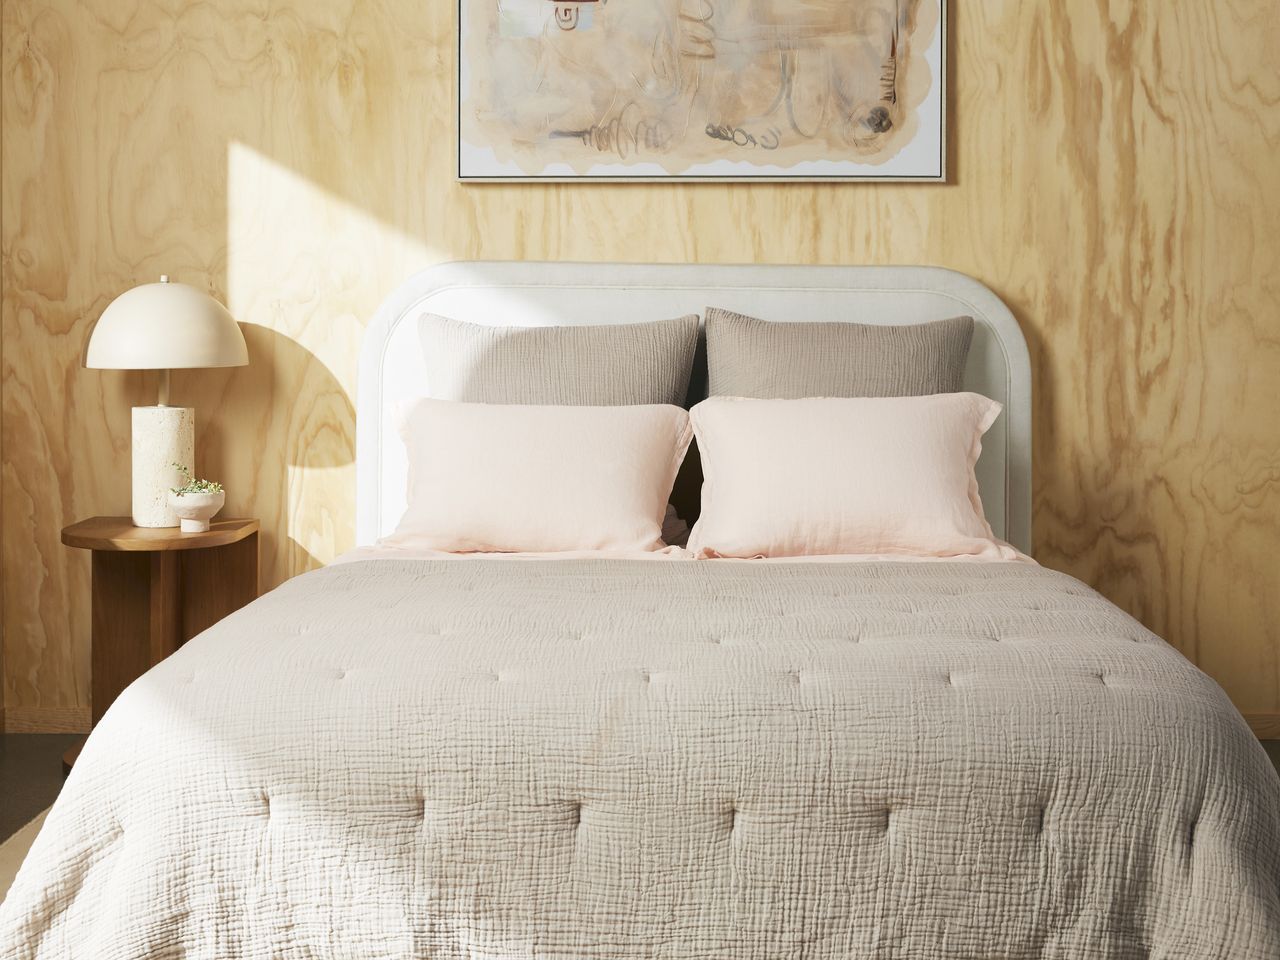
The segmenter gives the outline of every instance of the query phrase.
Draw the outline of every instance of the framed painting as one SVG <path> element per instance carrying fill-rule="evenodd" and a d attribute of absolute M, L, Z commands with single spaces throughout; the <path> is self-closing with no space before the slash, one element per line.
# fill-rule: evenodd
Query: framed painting
<path fill-rule="evenodd" d="M 464 181 L 894 181 L 946 181 L 946 0 L 459 0 L 458 177 Z"/>

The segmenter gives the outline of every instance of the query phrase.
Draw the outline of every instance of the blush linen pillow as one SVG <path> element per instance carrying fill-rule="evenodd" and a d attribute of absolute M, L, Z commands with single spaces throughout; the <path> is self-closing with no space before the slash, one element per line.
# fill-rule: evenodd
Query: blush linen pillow
<path fill-rule="evenodd" d="M 666 405 L 599 407 L 489 405 L 422 399 L 411 402 L 402 414 L 401 433 L 407 448 L 409 465 L 408 508 L 395 532 L 382 543 L 394 547 L 458 553 L 485 552 L 652 551 L 664 548 L 661 535 L 668 497 L 692 435 L 687 411 Z"/>
<path fill-rule="evenodd" d="M 1002 405 L 975 393 L 896 398 L 761 400 L 716 397 L 694 406 L 691 416 L 704 471 L 701 515 L 692 532 L 688 548 L 701 558 L 733 558 L 871 555 L 938 557 L 965 556 L 1016 559 L 1015 549 L 996 540 L 983 514 L 974 468 L 981 450 L 981 438 L 998 417 Z"/>

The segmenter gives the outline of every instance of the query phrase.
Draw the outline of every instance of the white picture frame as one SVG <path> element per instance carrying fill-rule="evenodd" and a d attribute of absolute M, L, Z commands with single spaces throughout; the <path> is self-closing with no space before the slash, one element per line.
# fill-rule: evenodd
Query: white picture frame
<path fill-rule="evenodd" d="M 808 75 L 826 78 L 842 48 L 857 55 L 838 61 L 866 65 L 850 84 L 822 102 L 844 97 L 850 88 L 863 92 L 849 116 L 824 106 L 821 113 L 873 137 L 881 132 L 868 119 L 880 121 L 877 102 L 858 124 L 852 119 L 866 104 L 874 56 L 887 44 L 885 31 L 852 31 L 829 41 L 821 35 L 805 37 L 800 50 L 764 50 L 742 55 L 743 41 L 716 36 L 707 50 L 726 48 L 732 54 L 703 57 L 690 69 L 686 36 L 671 57 L 678 104 L 665 115 L 644 100 L 623 124 L 615 92 L 631 96 L 630 76 L 641 90 L 653 83 L 652 62 L 637 56 L 639 72 L 627 66 L 625 46 L 603 32 L 611 10 L 646 13 L 656 36 L 669 37 L 673 29 L 663 17 L 685 23 L 683 9 L 737 13 L 737 35 L 767 46 L 743 19 L 743 12 L 759 9 L 743 0 L 458 0 L 457 177 L 461 182 L 947 182 L 948 0 L 848 0 L 848 9 L 874 11 L 884 24 L 885 9 L 910 9 L 914 29 L 902 41 L 907 56 L 889 59 L 879 76 L 883 99 L 902 121 L 885 136 L 884 149 L 855 157 L 863 142 L 842 157 L 833 122 L 812 137 L 800 130 L 789 98 L 780 122 L 777 108 L 755 126 L 699 125 L 708 113 L 700 85 L 710 79 L 733 100 L 739 76 L 765 76 L 778 58 L 778 78 L 768 74 L 761 84 L 778 83 L 779 96 L 791 97 L 806 54 L 820 61 Z M 585 23 L 600 28 L 598 68 L 617 72 L 597 80 L 581 54 L 593 51 Z M 563 9 L 580 11 L 572 29 L 558 27 Z M 888 48 L 891 54 L 906 22 L 898 23 Z M 780 147 L 770 145 L 771 132 L 781 128 Z M 584 117 L 584 121 L 556 126 L 558 119 Z M 679 130 L 667 117 L 685 118 Z M 624 35 L 649 38 L 640 30 Z M 744 62 L 757 72 L 744 75 Z M 899 101 L 899 88 L 911 93 Z"/>

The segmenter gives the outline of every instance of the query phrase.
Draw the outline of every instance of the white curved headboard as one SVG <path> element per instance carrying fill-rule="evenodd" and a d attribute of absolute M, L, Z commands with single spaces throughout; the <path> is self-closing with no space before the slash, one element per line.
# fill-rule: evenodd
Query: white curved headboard
<path fill-rule="evenodd" d="M 995 533 L 1029 555 L 1031 548 L 1031 374 L 1026 342 L 1011 312 L 988 288 L 972 278 L 938 267 L 705 266 L 592 263 L 462 262 L 433 266 L 415 275 L 385 301 L 365 335 L 359 370 L 357 425 L 357 545 L 367 545 L 394 529 L 405 507 L 407 471 L 404 449 L 393 423 L 398 401 L 430 394 L 415 320 L 426 311 L 477 323 L 510 326 L 569 325 L 642 322 L 698 313 L 713 305 L 776 321 L 855 321 L 865 323 L 908 324 L 970 314 L 977 322 L 965 379 L 966 388 L 1003 402 L 1006 410 L 986 437 L 978 474 L 985 511 Z"/>

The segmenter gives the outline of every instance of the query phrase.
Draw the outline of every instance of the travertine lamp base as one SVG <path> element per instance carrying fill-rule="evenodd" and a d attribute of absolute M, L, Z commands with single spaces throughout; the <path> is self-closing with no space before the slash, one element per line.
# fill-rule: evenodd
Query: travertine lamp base
<path fill-rule="evenodd" d="M 168 490 L 182 485 L 183 479 L 175 463 L 184 465 L 188 471 L 194 472 L 194 409 L 182 407 L 152 406 L 132 408 L 132 520 L 137 527 L 162 528 L 179 526 L 179 519 L 168 503 Z"/>

